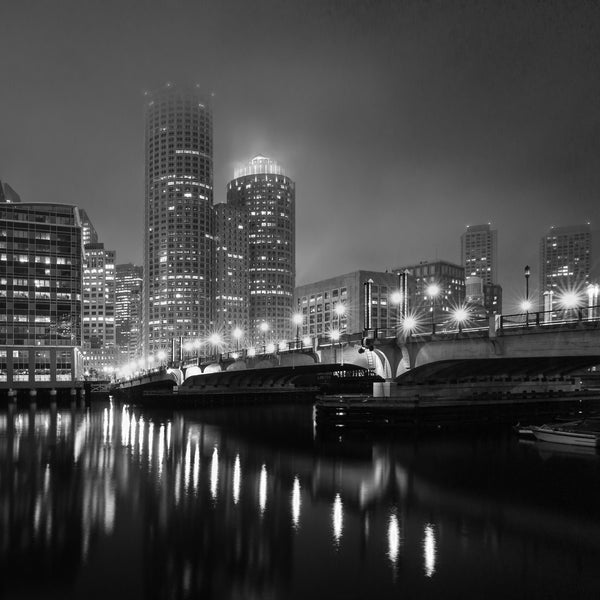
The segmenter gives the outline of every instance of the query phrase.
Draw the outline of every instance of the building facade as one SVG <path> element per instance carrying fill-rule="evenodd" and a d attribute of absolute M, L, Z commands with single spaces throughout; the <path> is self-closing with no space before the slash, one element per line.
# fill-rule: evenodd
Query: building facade
<path fill-rule="evenodd" d="M 127 361 L 138 359 L 142 353 L 142 302 L 143 280 L 143 266 L 137 266 L 132 263 L 116 264 L 115 275 L 115 309 L 116 343 Z"/>
<path fill-rule="evenodd" d="M 465 271 L 464 267 L 445 261 L 425 261 L 415 265 L 410 265 L 395 269 L 396 272 L 407 272 L 414 277 L 415 292 L 410 305 L 411 312 L 422 314 L 426 313 L 437 323 L 442 323 L 449 319 L 451 312 L 464 305 L 466 297 L 465 290 Z"/>
<path fill-rule="evenodd" d="M 247 207 L 221 203 L 215 205 L 216 249 L 216 303 L 216 329 L 223 338 L 226 345 L 231 348 L 233 344 L 243 344 L 248 334 L 250 294 L 249 281 L 249 264 L 248 211 Z M 238 338 L 233 334 L 237 330 Z"/>
<path fill-rule="evenodd" d="M 269 337 L 273 342 L 291 338 L 294 288 L 295 284 L 295 184 L 284 172 L 281 166 L 275 161 L 260 155 L 253 158 L 246 167 L 238 170 L 227 188 L 227 204 L 246 208 L 248 212 L 249 265 L 249 328 L 248 339 L 252 343 L 262 340 L 261 325 L 268 327 Z"/>
<path fill-rule="evenodd" d="M 0 202 L 0 389 L 7 389 L 73 388 L 82 375 L 82 363 L 79 348 L 82 343 L 82 259 L 81 226 L 77 207 L 59 204 Z"/>
<path fill-rule="evenodd" d="M 493 230 L 489 224 L 468 226 L 466 230 L 461 237 L 461 261 L 464 268 L 466 277 L 478 277 L 482 279 L 484 284 L 490 285 L 497 284 L 497 230 Z"/>
<path fill-rule="evenodd" d="M 584 295 L 591 281 L 592 273 L 592 230 L 589 224 L 572 226 L 552 227 L 542 239 L 540 245 L 540 277 L 539 300 L 540 307 L 550 306 L 549 310 L 560 301 L 561 296 L 571 293 Z"/>
<path fill-rule="evenodd" d="M 152 354 L 170 349 L 173 338 L 193 340 L 205 338 L 213 325 L 214 313 L 214 257 L 213 180 L 213 140 L 212 113 L 208 100 L 197 88 L 168 85 L 147 95 L 145 124 L 145 241 L 144 264 L 144 354 Z"/>
<path fill-rule="evenodd" d="M 398 291 L 399 279 L 396 273 L 358 270 L 347 274 L 296 287 L 294 295 L 295 314 L 302 315 L 302 320 L 299 324 L 298 336 L 327 336 L 335 330 L 344 335 L 362 334 L 365 326 L 365 313 L 366 309 L 365 284 L 371 281 L 371 325 L 373 329 L 386 330 L 397 328 L 401 320 L 399 303 L 395 302 L 395 295 Z"/>

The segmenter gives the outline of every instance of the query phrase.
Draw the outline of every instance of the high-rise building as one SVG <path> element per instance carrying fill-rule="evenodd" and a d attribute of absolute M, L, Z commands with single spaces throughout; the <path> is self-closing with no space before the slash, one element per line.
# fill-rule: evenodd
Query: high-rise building
<path fill-rule="evenodd" d="M 84 246 L 83 293 L 83 330 L 84 364 L 86 371 L 100 377 L 118 362 L 118 353 L 116 343 L 115 312 L 115 252 L 111 250 L 106 250 L 103 243 L 89 243 Z"/>
<path fill-rule="evenodd" d="M 141 351 L 142 290 L 143 278 L 143 267 L 128 263 L 116 265 L 115 282 L 115 308 L 116 342 L 128 361 L 139 358 Z"/>
<path fill-rule="evenodd" d="M 145 241 L 144 264 L 144 352 L 152 354 L 169 348 L 174 338 L 195 339 L 205 337 L 213 324 L 214 279 L 213 164 L 212 114 L 208 99 L 196 88 L 168 84 L 162 88 L 147 95 L 145 125 Z"/>
<path fill-rule="evenodd" d="M 461 266 L 445 261 L 438 260 L 433 262 L 425 261 L 418 264 L 394 269 L 393 272 L 407 272 L 415 278 L 415 295 L 409 306 L 411 311 L 417 311 L 433 312 L 433 317 L 437 323 L 444 322 L 454 310 L 462 306 L 465 301 L 465 269 Z"/>
<path fill-rule="evenodd" d="M 227 201 L 229 205 L 246 207 L 248 212 L 249 266 L 249 340 L 254 343 L 264 336 L 259 329 L 264 322 L 269 329 L 269 336 L 273 341 L 289 339 L 292 332 L 293 299 L 295 280 L 295 184 L 284 172 L 281 166 L 275 161 L 260 155 L 255 157 L 244 167 L 235 172 L 235 177 L 227 186 Z"/>
<path fill-rule="evenodd" d="M 248 264 L 249 250 L 248 227 L 248 207 L 221 203 L 215 205 L 216 253 L 216 329 L 224 338 L 225 343 L 230 347 L 235 343 L 243 342 L 248 334 L 249 318 L 249 301 L 250 297 Z M 236 338 L 234 332 L 240 337 Z"/>
<path fill-rule="evenodd" d="M 489 224 L 468 226 L 466 230 L 461 236 L 461 259 L 465 272 L 465 277 L 478 277 L 482 279 L 484 284 L 492 285 L 497 283 L 497 230 L 492 230 Z"/>
<path fill-rule="evenodd" d="M 543 301 L 544 297 L 553 296 L 555 301 L 563 294 L 571 292 L 584 293 L 591 282 L 592 264 L 592 233 L 590 224 L 558 227 L 552 227 L 546 235 L 542 238 L 540 246 L 540 305 L 544 305 Z"/>
<path fill-rule="evenodd" d="M 0 252 L 0 389 L 48 389 L 73 388 L 77 380 L 81 378 L 81 358 L 79 350 L 82 340 L 81 324 L 82 288 L 82 259 L 81 226 L 77 207 L 59 204 L 1 202 L 0 207 L 0 241 L 2 245 Z"/>

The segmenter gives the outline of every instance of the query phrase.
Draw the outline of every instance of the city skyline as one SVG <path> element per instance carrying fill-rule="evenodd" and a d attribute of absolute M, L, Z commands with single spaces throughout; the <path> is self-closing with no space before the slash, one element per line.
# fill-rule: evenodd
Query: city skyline
<path fill-rule="evenodd" d="M 143 15 L 132 6 L 90 3 L 83 9 L 68 1 L 52 7 L 29 3 L 3 5 L 1 17 L 12 25 L 0 41 L 3 78 L 12 83 L 3 93 L 1 161 L 4 179 L 27 201 L 70 202 L 87 211 L 108 247 L 116 250 L 120 262 L 143 263 L 143 92 L 169 81 L 188 81 L 214 92 L 215 132 L 215 203 L 225 201 L 227 183 L 246 158 L 260 153 L 280 159 L 298 185 L 297 228 L 297 285 L 358 269 L 382 269 L 389 265 L 439 259 L 460 262 L 459 236 L 466 225 L 491 222 L 498 231 L 499 280 L 507 300 L 522 294 L 524 265 L 537 269 L 539 237 L 552 226 L 591 222 L 594 228 L 600 223 L 595 202 L 600 183 L 598 170 L 597 115 L 599 43 L 598 8 L 588 3 L 549 2 L 542 5 L 526 2 L 510 7 L 484 3 L 402 3 L 326 2 L 308 6 L 260 1 L 251 5 L 234 2 L 198 7 L 182 3 L 179 15 L 151 2 Z M 185 35 L 198 19 L 215 25 L 203 36 Z M 154 41 L 160 30 L 173 42 L 169 47 Z"/>

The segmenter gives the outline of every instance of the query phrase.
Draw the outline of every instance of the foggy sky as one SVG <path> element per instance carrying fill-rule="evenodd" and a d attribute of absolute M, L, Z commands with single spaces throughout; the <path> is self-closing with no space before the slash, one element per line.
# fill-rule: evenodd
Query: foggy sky
<path fill-rule="evenodd" d="M 66 202 L 85 208 L 107 248 L 116 249 L 118 262 L 143 262 L 144 158 L 143 92 L 170 81 L 199 83 L 204 90 L 214 93 L 215 202 L 225 201 L 225 188 L 234 168 L 259 152 L 280 161 L 296 183 L 297 285 L 361 268 L 379 270 L 438 257 L 460 262 L 460 236 L 466 225 L 490 222 L 498 229 L 500 282 L 504 287 L 505 309 L 523 292 L 523 266 L 532 266 L 532 289 L 537 286 L 539 239 L 551 225 L 586 223 L 600 228 L 598 193 L 600 185 L 600 4 L 583 0 L 557 2 L 314 0 L 117 1 L 5 0 L 0 4 L 0 175 L 27 201 Z"/>

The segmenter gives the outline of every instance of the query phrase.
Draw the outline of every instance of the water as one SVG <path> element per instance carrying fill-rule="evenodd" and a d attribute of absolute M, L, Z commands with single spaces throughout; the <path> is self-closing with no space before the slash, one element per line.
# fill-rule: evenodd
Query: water
<path fill-rule="evenodd" d="M 310 407 L 229 409 L 178 413 L 142 411 L 106 404 L 85 410 L 0 412 L 0 519 L 0 598 L 128 598 L 278 599 L 457 598 L 600 598 L 600 457 L 595 452 L 520 442 L 508 431 L 461 434 L 398 435 L 394 440 L 354 436 L 323 436 L 314 432 Z"/>

